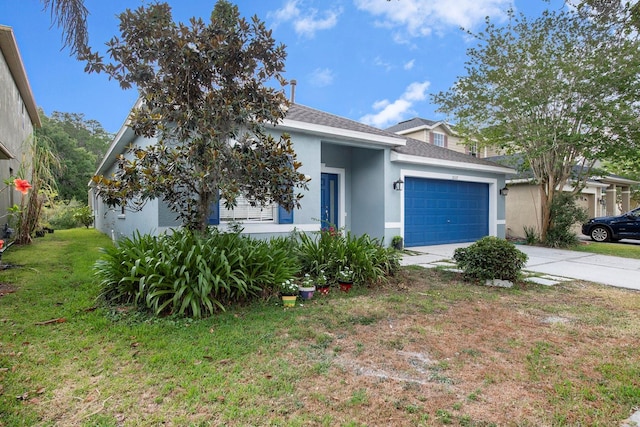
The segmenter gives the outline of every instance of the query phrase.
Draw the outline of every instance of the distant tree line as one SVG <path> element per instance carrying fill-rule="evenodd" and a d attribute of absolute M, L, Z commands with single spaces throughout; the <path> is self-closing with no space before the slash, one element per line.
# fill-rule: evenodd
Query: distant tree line
<path fill-rule="evenodd" d="M 87 204 L 88 184 L 99 163 L 105 154 L 113 137 L 113 135 L 104 130 L 101 124 L 95 120 L 87 120 L 82 113 L 53 112 L 50 118 L 46 116 L 43 111 L 39 111 L 43 127 L 37 130 L 36 134 L 38 138 L 47 140 L 52 153 L 59 160 L 59 167 L 53 168 L 58 200 L 70 200 L 74 199 L 84 204 Z"/>

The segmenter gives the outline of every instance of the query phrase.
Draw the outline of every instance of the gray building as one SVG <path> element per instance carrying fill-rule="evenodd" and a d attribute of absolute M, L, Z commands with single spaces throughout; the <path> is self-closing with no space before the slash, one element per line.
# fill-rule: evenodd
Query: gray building
<path fill-rule="evenodd" d="M 0 25 L 0 188 L 5 188 L 4 181 L 18 173 L 22 164 L 26 169 L 30 163 L 28 146 L 35 128 L 41 126 L 36 105 L 13 32 L 11 27 Z M 7 223 L 7 212 L 8 208 L 20 202 L 20 194 L 11 187 L 0 192 L 0 227 Z M 30 176 L 23 177 L 30 180 Z"/>

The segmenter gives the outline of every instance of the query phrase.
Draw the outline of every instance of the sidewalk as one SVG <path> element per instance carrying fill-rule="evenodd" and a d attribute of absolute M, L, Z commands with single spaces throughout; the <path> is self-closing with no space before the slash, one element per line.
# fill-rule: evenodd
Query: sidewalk
<path fill-rule="evenodd" d="M 528 255 L 529 259 L 524 269 L 531 272 L 547 274 L 563 278 L 582 280 L 629 289 L 640 290 L 640 259 L 633 259 L 625 258 L 534 246 L 518 245 L 517 248 Z M 444 260 L 451 261 L 456 248 L 468 246 L 472 243 L 464 243 L 407 248 L 418 253 L 418 255 L 404 255 L 402 259 L 402 265 L 415 265 L 430 266 Z"/>

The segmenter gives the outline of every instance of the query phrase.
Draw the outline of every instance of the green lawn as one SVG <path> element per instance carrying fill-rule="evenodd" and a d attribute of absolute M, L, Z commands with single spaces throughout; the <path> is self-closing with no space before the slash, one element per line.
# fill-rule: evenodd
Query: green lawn
<path fill-rule="evenodd" d="M 107 308 L 95 300 L 99 292 L 91 271 L 100 247 L 112 244 L 109 239 L 93 230 L 77 229 L 49 234 L 26 247 L 10 247 L 1 261 L 17 266 L 0 271 L 0 290 L 7 293 L 0 297 L 0 426 L 163 426 L 271 425 L 278 426 L 443 425 L 478 426 L 505 425 L 619 425 L 640 403 L 640 293 L 576 282 L 550 288 L 523 284 L 511 290 L 468 285 L 456 274 L 410 267 L 389 283 L 345 294 L 333 289 L 329 295 L 286 310 L 275 299 L 237 308 L 206 319 L 152 318 L 126 307 Z"/>
<path fill-rule="evenodd" d="M 265 359 L 265 355 L 280 353 L 287 342 L 277 339 L 281 331 L 294 326 L 295 316 L 283 315 L 281 307 L 271 305 L 224 314 L 199 322 L 182 319 L 154 320 L 126 309 L 110 311 L 96 302 L 98 290 L 92 279 L 91 267 L 99 254 L 99 247 L 112 244 L 108 238 L 92 230 L 56 231 L 28 247 L 11 247 L 2 260 L 22 266 L 1 272 L 0 282 L 16 284 L 17 292 L 4 296 L 0 303 L 0 317 L 3 327 L 0 367 L 5 368 L 0 413 L 7 414 L 7 426 L 34 425 L 43 421 L 35 405 L 25 405 L 22 401 L 47 403 L 46 424 L 91 425 L 116 425 L 119 411 L 126 412 L 127 425 L 154 425 L 168 418 L 176 425 L 188 425 L 201 405 L 220 406 L 220 418 L 247 420 L 271 410 L 260 405 L 243 408 L 237 404 L 261 394 L 287 401 L 296 369 L 276 357 Z M 138 406 L 142 397 L 150 407 L 160 406 L 164 409 L 156 414 Z M 116 412 L 105 416 L 101 408 L 116 406 Z M 251 383 L 244 380 L 248 373 L 261 380 Z M 275 370 L 278 379 L 266 381 L 267 376 Z M 37 325 L 53 319 L 61 322 Z"/>
<path fill-rule="evenodd" d="M 569 249 L 573 250 L 598 254 L 640 259 L 640 242 L 634 243 L 625 243 L 621 242 L 615 243 L 601 243 L 590 241 L 585 241 L 580 244 L 572 247 Z"/>

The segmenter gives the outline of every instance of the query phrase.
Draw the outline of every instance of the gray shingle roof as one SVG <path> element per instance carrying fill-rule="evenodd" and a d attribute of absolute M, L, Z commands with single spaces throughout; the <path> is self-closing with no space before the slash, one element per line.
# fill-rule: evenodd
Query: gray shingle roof
<path fill-rule="evenodd" d="M 517 171 L 516 175 L 509 178 L 513 180 L 534 180 L 534 175 L 532 170 L 530 167 L 524 168 L 525 159 L 522 154 L 515 154 L 513 155 L 502 155 L 489 157 L 488 159 L 498 164 L 515 169 Z M 616 180 L 629 181 L 630 184 L 638 183 L 637 182 L 616 174 L 611 174 L 597 168 L 593 168 L 590 172 L 590 177 L 586 180 L 589 182 L 603 182 L 611 179 Z M 572 177 L 576 177 L 583 173 L 583 166 L 579 165 L 574 165 L 572 169 Z"/>
<path fill-rule="evenodd" d="M 401 154 L 451 161 L 456 162 L 473 164 L 491 166 L 495 167 L 502 166 L 494 162 L 479 158 L 466 154 L 458 152 L 442 147 L 411 138 L 406 138 L 406 146 L 396 147 L 393 150 Z"/>
<path fill-rule="evenodd" d="M 395 133 L 400 132 L 419 127 L 426 126 L 431 127 L 439 122 L 434 121 L 416 117 L 399 123 L 386 129 L 387 131 Z"/>
<path fill-rule="evenodd" d="M 400 144 L 405 138 L 389 132 L 345 118 L 328 113 L 298 104 L 292 104 L 287 112 L 286 118 L 292 120 L 313 124 L 326 126 L 365 133 L 382 136 L 391 137 L 395 137 L 399 139 Z"/>
<path fill-rule="evenodd" d="M 393 137 L 397 138 L 401 141 L 406 141 L 406 145 L 394 147 L 392 150 L 402 154 L 451 161 L 455 162 L 491 166 L 502 166 L 492 162 L 481 159 L 462 153 L 414 139 L 400 136 L 387 130 L 383 130 L 348 119 L 298 104 L 292 104 L 287 112 L 286 118 L 292 120 L 313 124 L 333 127 L 348 130 L 362 132 L 380 136 Z M 412 119 L 433 124 L 438 123 L 422 119 Z"/>

